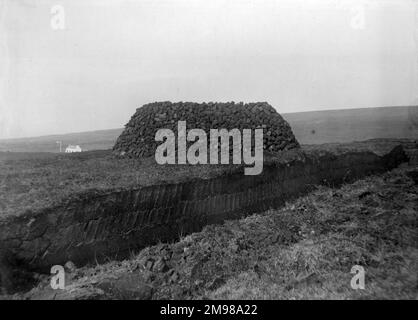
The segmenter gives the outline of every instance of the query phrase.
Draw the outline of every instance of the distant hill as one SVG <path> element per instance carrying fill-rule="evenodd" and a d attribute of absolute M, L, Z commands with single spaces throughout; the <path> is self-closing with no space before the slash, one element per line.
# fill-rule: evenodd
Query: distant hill
<path fill-rule="evenodd" d="M 358 141 L 376 138 L 401 138 L 418 139 L 418 106 L 404 107 L 369 108 L 319 111 L 281 114 L 291 126 L 296 137 L 301 144 L 315 144 L 335 142 L 343 142 Z M 63 149 L 69 144 L 78 144 L 85 150 L 96 150 L 111 149 L 124 128 L 116 129 L 46 136 L 40 137 L 0 140 L 0 151 L 25 152 L 59 152 L 59 146 L 55 141 L 62 141 Z"/>
<path fill-rule="evenodd" d="M 58 141 L 62 141 L 62 150 L 64 151 L 68 145 L 80 145 L 83 150 L 100 150 L 112 148 L 117 138 L 123 130 L 122 128 L 120 129 L 113 129 L 96 131 L 45 136 L 28 138 L 24 138 L 4 140 L 0 140 L 0 151 L 25 152 L 59 152 L 59 144 L 55 143 Z"/>
<path fill-rule="evenodd" d="M 376 138 L 401 138 L 418 139 L 418 106 L 410 107 L 393 107 L 371 108 L 319 111 L 283 114 L 283 117 L 289 122 L 298 141 L 303 144 L 314 144 L 334 142 L 343 142 L 358 141 Z"/>

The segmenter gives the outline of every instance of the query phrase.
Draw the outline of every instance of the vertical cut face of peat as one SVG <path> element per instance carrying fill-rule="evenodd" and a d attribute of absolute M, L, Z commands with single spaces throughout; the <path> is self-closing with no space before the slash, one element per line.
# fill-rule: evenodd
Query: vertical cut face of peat
<path fill-rule="evenodd" d="M 274 152 L 293 149 L 299 146 L 290 126 L 274 108 L 266 102 L 250 103 L 203 103 L 181 102 L 176 103 L 166 102 L 155 102 L 143 106 L 139 108 L 125 127 L 123 133 L 119 136 L 113 149 L 116 154 L 132 157 L 149 157 L 154 155 L 157 147 L 161 142 L 155 142 L 155 134 L 160 129 L 170 129 L 177 135 L 178 121 L 186 121 L 188 129 L 203 129 L 209 138 L 210 129 L 237 129 L 241 130 L 246 129 L 263 129 L 263 149 Z"/>

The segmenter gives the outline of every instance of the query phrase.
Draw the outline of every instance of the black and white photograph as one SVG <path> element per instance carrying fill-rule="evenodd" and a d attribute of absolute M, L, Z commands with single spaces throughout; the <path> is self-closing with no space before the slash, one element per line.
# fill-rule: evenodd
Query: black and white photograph
<path fill-rule="evenodd" d="M 0 0 L 0 300 L 4 302 L 28 300 L 141 300 L 155 300 L 153 316 L 167 318 L 174 316 L 189 318 L 212 315 L 257 317 L 266 313 L 261 302 L 287 300 L 418 300 L 418 0 Z"/>

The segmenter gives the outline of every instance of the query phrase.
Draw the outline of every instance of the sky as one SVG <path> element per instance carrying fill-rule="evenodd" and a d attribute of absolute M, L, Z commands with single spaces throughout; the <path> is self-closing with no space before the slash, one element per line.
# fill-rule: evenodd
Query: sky
<path fill-rule="evenodd" d="M 123 127 L 138 107 L 153 101 L 228 101 L 242 102 L 268 101 L 280 113 L 322 110 L 418 104 L 418 0 L 224 0 L 10 0 L 0 0 L 0 139 L 96 130 Z"/>

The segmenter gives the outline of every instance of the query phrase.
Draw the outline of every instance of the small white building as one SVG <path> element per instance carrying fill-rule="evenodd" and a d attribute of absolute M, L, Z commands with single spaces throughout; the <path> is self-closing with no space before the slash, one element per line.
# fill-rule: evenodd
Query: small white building
<path fill-rule="evenodd" d="M 69 153 L 82 152 L 82 150 L 80 146 L 78 145 L 70 145 L 66 148 L 65 153 Z"/>

